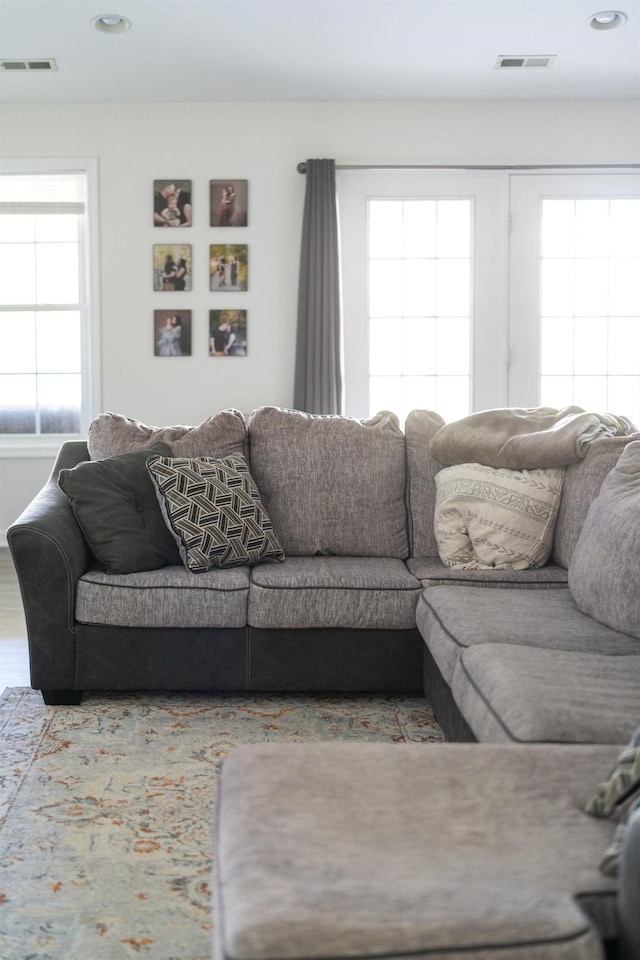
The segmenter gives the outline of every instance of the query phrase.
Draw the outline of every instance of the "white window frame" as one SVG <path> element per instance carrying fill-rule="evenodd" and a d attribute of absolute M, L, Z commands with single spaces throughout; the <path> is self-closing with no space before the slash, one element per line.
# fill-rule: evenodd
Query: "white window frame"
<path fill-rule="evenodd" d="M 541 242 L 540 233 L 541 221 L 539 215 L 541 200 L 557 198 L 583 199 L 605 195 L 609 199 L 640 196 L 640 175 L 638 171 L 598 170 L 597 175 L 590 171 L 557 172 L 540 175 L 532 171 L 511 176 L 511 227 L 510 250 L 511 255 L 509 320 L 509 385 L 508 394 L 511 406 L 530 406 L 532 397 L 540 404 L 540 356 L 541 352 L 539 267 Z"/>
<path fill-rule="evenodd" d="M 631 164 L 605 167 L 510 167 L 450 169 L 446 168 L 338 168 L 336 176 L 342 251 L 342 294 L 345 390 L 345 413 L 358 418 L 368 414 L 367 271 L 367 225 L 366 208 L 368 199 L 438 196 L 476 196 L 473 248 L 474 260 L 472 289 L 476 300 L 472 311 L 472 354 L 470 411 L 507 406 L 534 406 L 539 395 L 539 385 L 532 391 L 532 374 L 539 378 L 539 322 L 532 312 L 532 304 L 538 309 L 539 290 L 538 273 L 534 272 L 525 285 L 511 274 L 510 250 L 517 237 L 511 237 L 510 195 L 513 178 L 534 176 L 551 186 L 554 177 L 562 176 L 567 194 L 584 176 L 600 177 L 614 175 L 622 185 L 623 174 L 634 174 L 637 181 L 640 166 Z M 519 319 L 515 294 L 517 286 L 530 301 L 526 319 Z M 480 224 L 487 203 L 493 203 L 486 231 Z M 482 199 L 486 186 L 491 187 L 487 202 Z M 526 365 L 526 387 L 522 386 Z"/>
<path fill-rule="evenodd" d="M 87 191 L 85 212 L 82 225 L 83 235 L 80 247 L 80 276 L 83 289 L 81 299 L 81 359 L 82 383 L 80 432 L 76 434 L 12 434 L 0 435 L 0 458 L 22 458 L 55 456 L 62 442 L 86 438 L 90 423 L 99 411 L 101 394 L 100 365 L 100 308 L 98 202 L 98 162 L 96 158 L 21 159 L 0 159 L 0 174 L 50 174 L 81 173 L 86 174 Z"/>

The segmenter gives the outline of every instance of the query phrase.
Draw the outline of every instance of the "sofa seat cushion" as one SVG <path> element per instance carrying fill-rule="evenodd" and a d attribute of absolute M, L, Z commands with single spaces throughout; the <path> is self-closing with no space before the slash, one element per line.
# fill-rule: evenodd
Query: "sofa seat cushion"
<path fill-rule="evenodd" d="M 405 558 L 409 555 L 405 489 L 406 485 L 405 440 L 394 413 L 383 412 L 366 421 L 337 416 L 323 416 L 264 406 L 252 413 L 249 420 L 251 470 L 286 555 L 311 556 L 316 554 Z"/>
<path fill-rule="evenodd" d="M 511 644 L 571 651 L 620 655 L 639 654 L 638 641 L 599 623 L 579 610 L 568 589 L 537 591 L 508 588 L 489 590 L 477 589 L 466 586 L 449 585 L 429 588 L 421 593 L 416 612 L 417 626 L 446 682 L 451 685 L 455 666 L 462 651 L 468 647 L 489 643 Z"/>
<path fill-rule="evenodd" d="M 565 568 L 555 564 L 546 564 L 542 567 L 523 570 L 488 568 L 460 570 L 446 567 L 439 557 L 412 557 L 407 560 L 407 567 L 412 574 L 420 580 L 424 587 L 449 584 L 463 584 L 486 587 L 501 587 L 512 586 L 530 589 L 556 587 L 566 587 L 568 574 Z"/>
<path fill-rule="evenodd" d="M 640 717 L 640 655 L 618 656 L 500 644 L 485 644 L 464 650 L 456 665 L 452 685 L 453 696 L 467 722 L 480 742 L 623 743 L 629 739 Z"/>
<path fill-rule="evenodd" d="M 88 624 L 133 627 L 229 628 L 246 626 L 249 585 L 249 567 L 239 567 L 196 574 L 179 565 L 152 571 L 125 575 L 110 575 L 91 569 L 78 581 L 75 616 L 77 621 Z"/>
<path fill-rule="evenodd" d="M 618 746 L 414 745 L 316 743 L 301 745 L 255 745 L 234 749 L 223 761 L 217 822 L 216 872 L 218 960 L 277 960 L 281 958 L 415 958 L 419 960 L 494 960 L 583 960 L 602 957 L 602 947 L 591 923 L 604 938 L 617 935 L 615 884 L 599 872 L 597 864 L 613 833 L 613 823 L 589 817 L 583 810 L 584 801 L 618 754 Z"/>
<path fill-rule="evenodd" d="M 288 557 L 283 564 L 256 567 L 251 570 L 248 621 L 251 627 L 287 629 L 291 628 L 338 627 L 358 629 L 415 629 L 415 611 L 421 585 L 407 570 L 404 562 L 391 558 L 349 557 L 320 557 Z"/>

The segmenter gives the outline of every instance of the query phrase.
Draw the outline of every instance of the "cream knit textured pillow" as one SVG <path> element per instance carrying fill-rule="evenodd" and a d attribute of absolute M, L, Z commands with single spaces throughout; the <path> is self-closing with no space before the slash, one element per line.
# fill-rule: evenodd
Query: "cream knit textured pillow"
<path fill-rule="evenodd" d="M 494 568 L 520 570 L 540 567 L 548 560 L 552 545 L 555 522 L 560 502 L 565 468 L 550 468 L 530 470 L 495 468 L 476 463 L 467 463 L 447 467 L 436 475 L 435 533 L 441 559 L 446 566 L 456 569 Z"/>

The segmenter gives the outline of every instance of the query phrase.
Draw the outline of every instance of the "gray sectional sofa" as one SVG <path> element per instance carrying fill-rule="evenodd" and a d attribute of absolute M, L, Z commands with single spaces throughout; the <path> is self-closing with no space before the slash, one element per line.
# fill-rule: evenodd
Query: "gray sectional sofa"
<path fill-rule="evenodd" d="M 440 560 L 435 533 L 436 478 L 442 467 L 430 451 L 445 423 L 436 413 L 413 410 L 401 432 L 394 414 L 382 413 L 365 422 L 263 406 L 246 418 L 234 410 L 220 411 L 196 427 L 150 427 L 120 415 L 103 413 L 92 423 L 87 442 L 64 443 L 48 484 L 7 532 L 20 583 L 27 620 L 33 687 L 42 690 L 47 703 L 78 702 L 85 690 L 135 690 L 139 689 L 417 692 L 424 687 L 449 738 L 620 742 L 630 733 L 640 709 L 631 678 L 638 677 L 637 638 L 600 622 L 577 607 L 568 584 L 571 562 L 589 505 L 634 434 L 595 438 L 575 462 L 567 466 L 556 516 L 548 515 L 549 560 L 540 567 L 525 569 L 450 568 Z M 193 572 L 180 560 L 143 462 L 159 442 L 176 458 L 244 456 L 286 559 Z M 617 689 L 615 705 L 606 693 Z"/>
<path fill-rule="evenodd" d="M 640 812 L 631 816 L 623 840 L 619 883 L 599 872 L 597 860 L 614 837 L 615 820 L 587 817 L 583 806 L 597 783 L 607 778 L 640 720 L 640 434 L 595 435 L 549 482 L 534 471 L 523 496 L 489 476 L 450 474 L 453 502 L 441 497 L 444 464 L 434 457 L 443 420 L 429 411 L 412 411 L 402 433 L 392 413 L 361 421 L 265 407 L 245 418 L 236 411 L 221 411 L 197 427 L 152 427 L 109 413 L 94 420 L 86 443 L 64 443 L 49 482 L 8 532 L 26 611 L 33 684 L 50 704 L 79 702 L 85 690 L 425 691 L 449 740 L 478 740 L 479 744 L 241 747 L 223 765 L 217 825 L 217 956 L 223 960 L 332 957 L 552 960 L 636 960 L 640 955 Z M 237 511 L 261 507 L 260 521 L 229 565 L 196 573 L 189 565 L 203 552 L 199 475 L 173 502 L 155 474 L 204 457 L 227 464 L 234 483 L 248 495 Z M 510 552 L 513 520 L 525 510 L 541 532 L 532 555 L 549 554 L 545 563 L 519 570 L 520 563 L 444 565 L 438 552 L 443 536 L 467 557 L 457 538 L 467 522 L 454 503 L 456 489 L 479 506 L 482 548 Z M 487 500 L 502 512 L 492 528 L 484 513 Z"/>

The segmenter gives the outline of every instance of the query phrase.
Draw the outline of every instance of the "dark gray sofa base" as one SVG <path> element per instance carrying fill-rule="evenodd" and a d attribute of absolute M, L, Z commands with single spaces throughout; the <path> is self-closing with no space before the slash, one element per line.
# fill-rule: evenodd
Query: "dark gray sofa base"
<path fill-rule="evenodd" d="M 417 694 L 421 688 L 422 654 L 424 643 L 417 629 L 397 630 L 362 630 L 331 628 L 306 630 L 249 628 L 250 639 L 248 673 L 250 690 L 311 692 L 316 691 L 400 693 Z"/>
<path fill-rule="evenodd" d="M 442 676 L 427 646 L 424 644 L 423 657 L 423 689 L 427 701 L 431 706 L 447 741 L 466 742 L 477 742 L 477 739 L 461 713 L 454 699 L 450 688 Z"/>
<path fill-rule="evenodd" d="M 222 629 L 155 629 L 75 624 L 75 684 L 73 689 L 43 689 L 43 698 L 48 705 L 80 703 L 83 691 L 94 690 L 132 691 L 151 689 L 155 690 L 295 692 L 365 692 L 419 694 L 424 644 L 417 630 L 363 630 L 341 629 L 273 630 L 252 628 Z"/>

